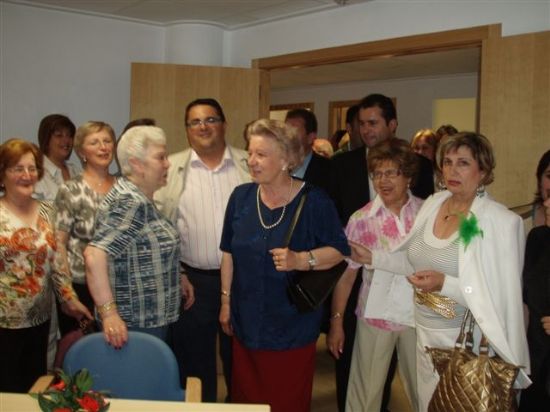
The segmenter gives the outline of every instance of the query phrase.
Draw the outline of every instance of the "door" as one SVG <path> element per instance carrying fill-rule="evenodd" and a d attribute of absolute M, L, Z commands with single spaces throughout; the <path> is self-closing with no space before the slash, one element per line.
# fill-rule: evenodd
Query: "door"
<path fill-rule="evenodd" d="M 535 170 L 538 162 L 543 153 L 550 149 L 550 31 L 498 38 L 489 38 L 483 41 L 481 70 L 479 120 L 480 132 L 489 138 L 494 146 L 497 164 L 494 183 L 489 187 L 489 192 L 499 201 L 510 207 L 519 207 L 532 202 L 536 188 Z"/>
<path fill-rule="evenodd" d="M 145 117 L 153 118 L 166 133 L 169 153 L 180 151 L 189 146 L 185 132 L 185 108 L 188 103 L 197 98 L 212 97 L 219 101 L 224 111 L 227 121 L 226 141 L 231 145 L 242 148 L 245 144 L 242 131 L 247 123 L 260 117 L 269 117 L 269 74 L 263 70 L 253 69 L 165 64 L 132 63 L 131 74 L 131 90 L 130 119 Z"/>

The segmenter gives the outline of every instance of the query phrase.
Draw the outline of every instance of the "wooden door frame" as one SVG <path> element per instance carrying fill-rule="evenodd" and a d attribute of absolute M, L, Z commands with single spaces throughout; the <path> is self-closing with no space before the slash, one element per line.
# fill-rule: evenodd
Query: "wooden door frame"
<path fill-rule="evenodd" d="M 289 70 L 300 68 L 365 60 L 373 58 L 385 58 L 473 47 L 482 47 L 483 41 L 489 38 L 501 37 L 501 23 L 488 25 L 402 37 L 320 49 L 256 59 L 252 59 L 252 67 L 266 71 L 277 70 Z"/>

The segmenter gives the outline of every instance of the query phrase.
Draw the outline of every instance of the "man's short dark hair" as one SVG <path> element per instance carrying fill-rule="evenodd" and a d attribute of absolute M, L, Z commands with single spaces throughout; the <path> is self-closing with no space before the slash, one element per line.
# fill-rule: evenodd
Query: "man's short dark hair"
<path fill-rule="evenodd" d="M 294 109 L 287 112 L 285 119 L 285 121 L 291 119 L 302 119 L 304 122 L 304 126 L 307 134 L 313 133 L 317 133 L 318 126 L 317 125 L 317 120 L 313 112 L 302 108 L 297 108 L 299 109 Z"/>
<path fill-rule="evenodd" d="M 156 122 L 154 119 L 150 118 L 139 118 L 133 120 L 126 124 L 126 125 L 121 134 L 121 136 L 129 129 L 136 126 L 156 126 Z"/>
<path fill-rule="evenodd" d="M 212 98 L 198 98 L 189 103 L 186 108 L 185 113 L 185 120 L 187 124 L 188 120 L 188 116 L 190 109 L 195 106 L 202 105 L 213 107 L 216 111 L 221 120 L 225 123 L 226 119 L 222 108 L 219 102 Z"/>
<path fill-rule="evenodd" d="M 353 123 L 356 119 L 360 108 L 359 104 L 352 105 L 354 106 L 349 107 L 346 113 L 346 124 L 353 125 Z"/>
<path fill-rule="evenodd" d="M 391 98 L 381 94 L 370 94 L 362 99 L 359 105 L 361 109 L 365 109 L 375 107 L 379 107 L 381 110 L 382 116 L 385 120 L 387 125 L 393 119 L 397 120 L 397 116 L 395 107 Z"/>

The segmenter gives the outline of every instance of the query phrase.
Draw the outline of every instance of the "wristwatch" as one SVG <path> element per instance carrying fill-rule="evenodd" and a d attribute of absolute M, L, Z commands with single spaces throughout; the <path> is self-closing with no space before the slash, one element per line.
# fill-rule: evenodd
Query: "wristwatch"
<path fill-rule="evenodd" d="M 317 265 L 317 261 L 311 250 L 308 251 L 309 255 L 308 263 L 309 265 L 309 270 L 313 270 L 313 268 Z"/>

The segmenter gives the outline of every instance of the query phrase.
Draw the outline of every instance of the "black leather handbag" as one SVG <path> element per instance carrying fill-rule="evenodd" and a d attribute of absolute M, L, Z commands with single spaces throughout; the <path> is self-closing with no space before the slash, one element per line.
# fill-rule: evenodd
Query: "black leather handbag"
<path fill-rule="evenodd" d="M 341 276 L 347 267 L 347 263 L 343 260 L 331 269 L 302 271 L 298 270 L 287 273 L 288 284 L 287 289 L 288 295 L 291 301 L 297 308 L 299 312 L 303 313 L 312 311 L 320 307 L 330 294 Z M 308 190 L 306 188 L 301 198 L 296 211 L 291 222 L 289 229 L 285 238 L 284 247 L 288 247 L 290 240 L 306 199 Z"/>

